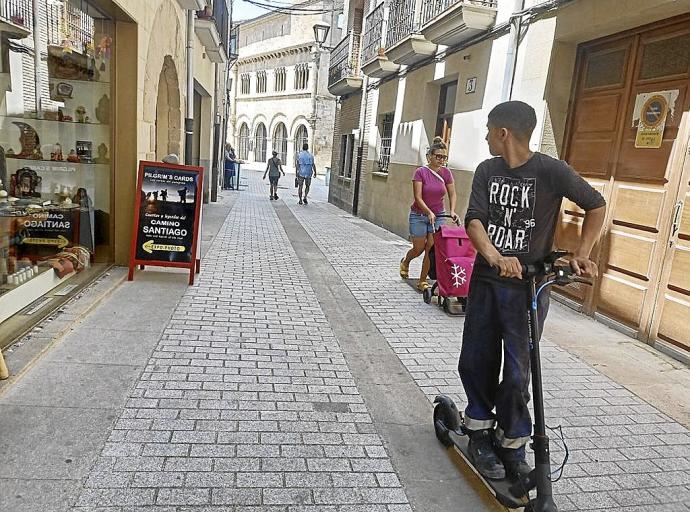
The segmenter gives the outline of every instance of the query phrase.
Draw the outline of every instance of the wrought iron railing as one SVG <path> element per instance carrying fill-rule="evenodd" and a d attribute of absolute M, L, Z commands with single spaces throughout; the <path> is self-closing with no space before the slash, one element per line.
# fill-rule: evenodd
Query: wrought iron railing
<path fill-rule="evenodd" d="M 32 26 L 32 0 L 0 0 L 0 18 L 7 20 L 16 25 L 24 27 L 28 29 Z"/>
<path fill-rule="evenodd" d="M 383 47 L 383 33 L 385 4 L 381 3 L 366 17 L 363 37 L 362 62 L 365 63 L 379 55 Z"/>
<path fill-rule="evenodd" d="M 213 5 L 213 19 L 220 36 L 221 44 L 227 54 L 231 55 L 230 46 L 230 20 L 228 4 L 226 0 L 214 0 Z"/>
<path fill-rule="evenodd" d="M 467 4 L 478 5 L 497 8 L 498 0 L 422 0 L 420 21 L 420 25 L 424 25 L 443 12 L 449 9 L 453 6 L 461 2 Z"/>
<path fill-rule="evenodd" d="M 392 0 L 390 4 L 389 14 L 387 27 L 386 48 L 390 47 L 402 40 L 407 36 L 413 33 L 416 29 L 416 22 L 417 14 L 415 9 L 417 0 Z"/>
<path fill-rule="evenodd" d="M 361 35 L 357 33 L 351 32 L 332 49 L 329 71 L 329 86 L 334 84 L 346 77 L 354 77 L 359 76 L 360 60 Z"/>

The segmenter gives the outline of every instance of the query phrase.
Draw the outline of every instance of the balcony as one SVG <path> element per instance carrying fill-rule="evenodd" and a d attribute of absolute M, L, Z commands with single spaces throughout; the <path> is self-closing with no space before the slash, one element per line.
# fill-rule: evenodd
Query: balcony
<path fill-rule="evenodd" d="M 463 42 L 492 28 L 495 23 L 497 12 L 497 0 L 422 0 L 422 7 L 420 19 L 421 33 L 426 39 L 436 44 L 452 46 Z"/>
<path fill-rule="evenodd" d="M 336 96 L 340 96 L 361 90 L 362 82 L 362 78 L 360 74 L 360 63 L 361 35 L 353 32 L 352 32 L 339 42 L 331 52 L 331 57 L 329 70 L 328 87 L 330 93 Z"/>
<path fill-rule="evenodd" d="M 384 3 L 380 3 L 366 18 L 363 38 L 362 61 L 362 70 L 364 74 L 373 78 L 382 78 L 395 73 L 400 69 L 400 65 L 393 62 L 388 59 L 385 54 L 385 42 L 384 37 L 387 18 Z"/>
<path fill-rule="evenodd" d="M 468 40 L 494 27 L 497 11 L 497 0 L 392 0 L 390 10 L 386 43 L 386 53 L 389 59 L 399 64 L 414 64 L 434 54 L 438 45 L 454 46 Z"/>
<path fill-rule="evenodd" d="M 9 34 L 11 38 L 22 39 L 30 35 L 32 31 L 33 19 L 32 0 L 0 0 L 0 32 L 5 32 Z"/>
<path fill-rule="evenodd" d="M 419 32 L 419 21 L 421 0 L 393 0 L 390 5 L 386 42 L 386 54 L 391 61 L 403 65 L 411 65 L 427 58 L 435 53 L 437 45 L 426 39 Z"/>
<path fill-rule="evenodd" d="M 197 11 L 194 27 L 197 36 L 205 48 L 205 52 L 211 62 L 218 63 L 223 63 L 227 61 L 230 41 L 229 18 L 229 14 L 226 0 L 214 0 L 212 8 L 208 3 L 204 10 Z"/>

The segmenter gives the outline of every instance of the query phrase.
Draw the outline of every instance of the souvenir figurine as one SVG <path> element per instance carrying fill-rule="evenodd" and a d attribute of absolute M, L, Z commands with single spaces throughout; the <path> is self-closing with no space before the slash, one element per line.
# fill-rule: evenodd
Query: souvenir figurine
<path fill-rule="evenodd" d="M 92 141 L 85 141 L 77 140 L 76 143 L 76 153 L 78 157 L 80 162 L 88 163 L 92 162 Z"/>
<path fill-rule="evenodd" d="M 105 143 L 101 143 L 97 148 L 98 156 L 93 160 L 97 164 L 107 164 L 111 161 L 108 156 L 108 148 Z"/>
<path fill-rule="evenodd" d="M 61 145 L 57 142 L 56 142 L 53 148 L 53 152 L 51 152 L 51 161 L 63 161 L 63 154 Z"/>
<path fill-rule="evenodd" d="M 79 163 L 79 157 L 74 149 L 71 149 L 66 159 L 69 162 L 75 163 Z"/>
<path fill-rule="evenodd" d="M 86 123 L 88 118 L 86 115 L 86 111 L 85 107 L 80 105 L 75 109 L 76 121 L 79 123 Z"/>

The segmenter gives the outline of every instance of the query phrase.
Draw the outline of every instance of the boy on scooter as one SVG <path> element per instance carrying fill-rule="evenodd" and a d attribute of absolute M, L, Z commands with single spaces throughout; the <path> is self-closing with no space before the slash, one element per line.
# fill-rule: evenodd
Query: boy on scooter
<path fill-rule="evenodd" d="M 528 142 L 537 123 L 534 108 L 518 100 L 498 104 L 489 114 L 487 140 L 492 158 L 480 164 L 475 172 L 465 224 L 468 234 L 478 252 L 471 283 L 458 368 L 468 401 L 465 413 L 465 425 L 471 431 L 468 450 L 473 465 L 485 478 L 514 480 L 531 471 L 525 460 L 525 446 L 532 432 L 532 422 L 528 408 L 530 371 L 529 335 L 527 293 L 522 277 L 522 266 L 543 260 L 552 250 L 556 225 L 563 196 L 570 199 L 585 211 L 579 245 L 570 262 L 576 275 L 595 276 L 598 268 L 590 259 L 590 253 L 600 234 L 605 215 L 605 201 L 599 193 L 564 162 L 530 150 Z M 542 293 L 539 300 L 538 315 L 542 327 L 548 308 L 548 294 Z"/>

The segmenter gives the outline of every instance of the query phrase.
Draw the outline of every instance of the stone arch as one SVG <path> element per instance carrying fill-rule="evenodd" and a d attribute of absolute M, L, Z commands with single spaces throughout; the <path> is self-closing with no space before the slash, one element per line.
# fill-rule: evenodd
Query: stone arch
<path fill-rule="evenodd" d="M 303 116 L 297 116 L 292 122 L 290 126 L 289 133 L 291 138 L 294 138 L 299 127 L 303 125 L 306 127 L 308 133 L 310 133 L 310 127 L 307 118 Z"/>
<path fill-rule="evenodd" d="M 253 119 L 250 128 L 252 133 L 255 133 L 257 128 L 260 124 L 263 124 L 266 128 L 268 132 L 269 123 L 267 117 L 263 114 L 257 114 Z"/>
<path fill-rule="evenodd" d="M 171 27 L 163 31 L 156 31 L 149 36 L 147 44 L 143 84 L 143 103 L 142 128 L 148 131 L 147 138 L 150 138 L 150 146 L 146 154 L 147 159 L 154 159 L 158 150 L 156 131 L 157 126 L 160 86 L 163 77 L 165 86 L 169 86 L 168 80 L 172 78 L 172 71 L 166 61 L 166 56 L 183 69 L 186 63 L 184 17 L 184 11 L 177 9 L 174 2 L 165 1 L 160 4 L 153 18 L 160 22 L 160 26 Z M 182 125 L 183 114 L 180 108 L 180 112 L 168 110 L 169 114 L 180 118 L 174 120 L 168 119 L 167 127 L 174 145 L 176 139 L 181 153 Z M 176 92 L 174 87 L 168 89 L 168 105 L 184 105 L 185 91 L 178 84 L 177 91 L 177 100 L 171 100 L 170 96 Z M 177 126 L 177 136 L 170 133 L 170 127 Z M 183 155 L 178 153 L 181 159 Z"/>
<path fill-rule="evenodd" d="M 156 159 L 160 160 L 169 153 L 180 155 L 181 151 L 181 116 L 182 118 L 178 73 L 172 56 L 165 55 L 158 85 L 158 92 L 156 106 L 155 131 L 156 145 Z"/>
<path fill-rule="evenodd" d="M 269 126 L 268 124 L 269 133 L 273 134 L 279 123 L 283 124 L 288 128 L 290 124 L 288 119 L 286 115 L 282 113 L 277 113 L 271 118 Z"/>

